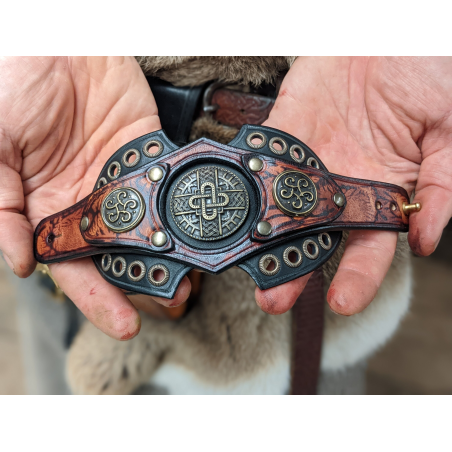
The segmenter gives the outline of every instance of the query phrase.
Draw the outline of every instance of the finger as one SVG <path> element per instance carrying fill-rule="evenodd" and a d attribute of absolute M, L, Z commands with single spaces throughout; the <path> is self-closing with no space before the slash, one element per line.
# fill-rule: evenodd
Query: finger
<path fill-rule="evenodd" d="M 0 163 L 0 248 L 7 263 L 17 276 L 26 277 L 32 273 L 36 265 L 33 253 L 33 228 L 24 215 L 20 214 L 24 207 L 24 198 L 21 178 L 17 171 L 4 163 Z M 7 153 L 13 150 L 8 148 L 2 141 L 0 135 L 0 160 L 3 152 Z"/>
<path fill-rule="evenodd" d="M 186 275 L 181 281 L 173 298 L 169 299 L 141 294 L 137 294 L 129 295 L 128 297 L 137 308 L 142 310 L 146 312 L 153 313 L 155 309 L 155 303 L 162 305 L 169 308 L 174 308 L 179 306 L 186 302 L 191 292 L 191 284 L 189 279 Z"/>
<path fill-rule="evenodd" d="M 422 163 L 416 187 L 415 197 L 413 202 L 420 202 L 422 206 L 421 210 L 410 214 L 409 223 L 409 233 L 408 238 L 410 246 L 415 253 L 422 256 L 430 255 L 436 248 L 441 237 L 442 232 L 452 215 L 452 149 L 445 149 L 429 155 L 428 155 Z M 427 145 L 424 138 L 423 151 Z"/>
<path fill-rule="evenodd" d="M 180 283 L 178 288 L 173 299 L 167 299 L 153 296 L 152 299 L 158 303 L 164 306 L 173 308 L 178 306 L 187 301 L 187 300 L 190 295 L 191 289 L 191 285 L 190 281 L 186 275 Z"/>
<path fill-rule="evenodd" d="M 141 319 L 136 309 L 121 290 L 105 281 L 98 272 L 90 258 L 83 258 L 67 262 L 49 265 L 53 276 L 65 293 L 92 323 L 106 334 L 115 339 L 122 340 L 128 340 L 137 335 L 141 327 Z"/>
<path fill-rule="evenodd" d="M 304 289 L 312 273 L 310 273 L 294 280 L 270 289 L 262 290 L 256 287 L 255 294 L 256 301 L 259 307 L 265 312 L 269 314 L 276 315 L 283 314 L 292 308 L 298 297 Z"/>
<path fill-rule="evenodd" d="M 347 240 L 344 254 L 339 265 L 337 272 L 330 286 L 327 296 L 327 300 L 331 309 L 338 314 L 347 315 L 355 314 L 364 310 L 374 298 L 393 260 L 397 242 L 397 233 L 386 231 L 351 231 Z"/>

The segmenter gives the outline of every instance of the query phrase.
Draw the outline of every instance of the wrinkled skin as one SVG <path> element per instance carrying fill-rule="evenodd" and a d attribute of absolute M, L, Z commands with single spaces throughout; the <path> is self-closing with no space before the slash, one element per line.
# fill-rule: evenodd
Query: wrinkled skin
<path fill-rule="evenodd" d="M 428 255 L 433 251 L 452 212 L 452 152 L 450 147 L 452 118 L 452 63 L 450 59 L 318 58 L 298 58 L 286 77 L 275 106 L 266 125 L 284 130 L 305 142 L 318 154 L 330 171 L 349 176 L 384 181 L 401 185 L 409 191 L 416 190 L 415 201 L 422 202 L 423 210 L 410 216 L 410 245 L 417 254 Z M 160 128 L 155 102 L 138 64 L 131 58 L 7 58 L 0 61 L 0 247 L 9 266 L 21 277 L 30 275 L 35 266 L 32 249 L 32 231 L 41 219 L 68 207 L 89 194 L 104 163 L 121 146 L 132 139 Z M 395 250 L 397 235 L 391 232 L 357 231 L 350 234 L 344 256 L 328 293 L 328 301 L 334 311 L 346 315 L 360 312 L 372 301 L 388 269 Z M 62 288 L 92 323 L 112 337 L 125 340 L 134 337 L 140 329 L 140 319 L 136 308 L 120 290 L 107 283 L 97 272 L 90 258 L 51 265 L 52 273 Z M 274 315 L 289 310 L 309 279 L 308 275 L 278 287 L 264 291 L 256 289 L 256 299 L 261 308 Z M 173 300 L 156 299 L 161 305 L 176 306 L 183 302 L 190 293 L 190 282 L 184 278 Z M 147 302 L 141 298 L 138 307 L 143 308 Z"/>
<path fill-rule="evenodd" d="M 299 138 L 316 152 L 331 172 L 353 177 L 387 182 L 403 186 L 410 194 L 415 190 L 414 201 L 422 204 L 421 211 L 410 216 L 409 244 L 416 255 L 427 256 L 433 252 L 452 213 L 452 58 L 304 58 L 297 59 L 284 80 L 276 103 L 265 125 L 278 128 Z M 327 299 L 332 310 L 343 315 L 349 315 L 360 312 L 373 300 L 394 256 L 397 234 L 393 232 L 355 231 L 350 233 L 342 260 L 328 292 Z M 290 309 L 311 275 L 307 275 L 275 288 L 262 291 L 256 288 L 256 299 L 261 308 L 276 314 Z"/>
<path fill-rule="evenodd" d="M 155 102 L 141 69 L 133 58 L 6 58 L 0 61 L 0 247 L 7 262 L 19 277 L 28 277 L 35 267 L 32 248 L 32 232 L 42 218 L 69 207 L 91 192 L 100 171 L 107 160 L 119 147 L 137 137 L 161 128 Z M 61 287 L 92 323 L 109 335 L 118 339 L 130 339 L 140 331 L 140 318 L 138 312 L 121 290 L 107 283 L 96 270 L 90 257 L 73 261 L 51 265 L 51 271 Z M 177 305 L 184 301 L 190 292 L 190 282 L 185 277 L 174 300 L 159 300 L 162 304 Z"/>

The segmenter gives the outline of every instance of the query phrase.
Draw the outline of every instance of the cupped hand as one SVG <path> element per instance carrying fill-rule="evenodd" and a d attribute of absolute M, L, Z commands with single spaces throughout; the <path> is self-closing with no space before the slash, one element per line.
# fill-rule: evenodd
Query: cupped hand
<path fill-rule="evenodd" d="M 367 58 L 298 58 L 283 81 L 277 101 L 265 125 L 280 129 L 297 137 L 316 152 L 330 172 L 352 177 L 386 182 L 403 186 L 410 194 L 415 191 L 414 201 L 422 204 L 422 211 L 410 214 L 408 239 L 413 252 L 426 257 L 435 250 L 443 230 L 452 214 L 452 58 Z M 396 249 L 397 232 L 351 231 L 341 262 L 327 294 L 327 300 L 332 310 L 340 314 L 349 315 L 362 311 L 373 300 L 392 261 Z M 305 286 L 310 274 L 288 283 L 265 291 L 256 289 L 256 300 L 263 310 L 277 315 L 290 309 Z"/>
<path fill-rule="evenodd" d="M 69 207 L 90 193 L 101 169 L 110 156 L 121 146 L 137 137 L 161 129 L 155 102 L 144 75 L 133 58 L 65 57 L 55 58 L 0 58 L 0 248 L 8 264 L 19 277 L 28 277 L 35 267 L 32 242 L 34 229 L 41 219 Z M 118 339 L 129 339 L 140 331 L 140 318 L 138 312 L 121 290 L 107 283 L 96 270 L 90 257 L 51 265 L 53 275 L 60 286 L 92 323 L 109 335 Z M 177 305 L 189 297 L 190 282 L 184 278 L 174 300 L 156 300 L 167 305 Z"/>

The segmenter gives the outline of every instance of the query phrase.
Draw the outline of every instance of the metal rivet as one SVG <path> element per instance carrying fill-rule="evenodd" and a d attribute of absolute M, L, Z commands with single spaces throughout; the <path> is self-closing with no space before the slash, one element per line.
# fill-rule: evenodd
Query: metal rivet
<path fill-rule="evenodd" d="M 258 233 L 265 236 L 270 235 L 272 231 L 272 228 L 270 223 L 266 221 L 262 221 L 258 223 L 257 228 Z"/>
<path fill-rule="evenodd" d="M 334 203 L 339 207 L 342 207 L 345 203 L 345 197 L 341 192 L 340 194 L 339 192 L 334 194 L 333 199 Z"/>
<path fill-rule="evenodd" d="M 256 172 L 258 172 L 262 170 L 263 166 L 263 161 L 258 158 L 251 158 L 248 163 L 248 165 L 251 171 Z"/>
<path fill-rule="evenodd" d="M 82 218 L 80 225 L 82 231 L 86 231 L 89 225 L 89 220 L 86 216 Z"/>
<path fill-rule="evenodd" d="M 418 212 L 420 211 L 422 207 L 421 203 L 417 202 L 412 204 L 403 203 L 402 208 L 403 212 L 405 215 L 409 215 L 411 213 Z"/>
<path fill-rule="evenodd" d="M 167 236 L 164 232 L 158 231 L 152 235 L 151 240 L 152 244 L 157 247 L 161 247 L 165 245 L 167 241 Z"/>
<path fill-rule="evenodd" d="M 163 177 L 163 170 L 159 167 L 152 167 L 148 172 L 148 176 L 151 181 L 156 182 L 160 181 Z"/>

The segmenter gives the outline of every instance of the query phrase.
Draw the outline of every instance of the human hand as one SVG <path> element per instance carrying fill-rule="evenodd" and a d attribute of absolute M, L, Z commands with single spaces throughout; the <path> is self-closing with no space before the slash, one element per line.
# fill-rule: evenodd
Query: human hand
<path fill-rule="evenodd" d="M 104 164 L 115 151 L 128 141 L 161 128 L 154 99 L 141 69 L 133 58 L 64 57 L 56 58 L 0 58 L 0 247 L 8 264 L 19 277 L 28 277 L 36 265 L 33 255 L 33 231 L 41 219 L 69 207 L 90 193 Z M 121 290 L 106 282 L 99 274 L 90 258 L 51 265 L 52 274 L 59 285 L 93 324 L 112 337 L 119 339 L 130 339 L 140 331 L 140 318 L 136 309 Z M 189 278 L 184 278 L 173 300 L 157 299 L 161 304 L 178 305 L 188 297 L 190 290 Z"/>
<path fill-rule="evenodd" d="M 452 214 L 452 58 L 303 58 L 299 57 L 283 81 L 278 98 L 268 120 L 263 125 L 280 129 L 299 138 L 317 153 L 330 172 L 351 177 L 387 182 L 403 186 L 410 194 L 415 190 L 414 202 L 422 203 L 421 212 L 410 214 L 408 239 L 413 252 L 425 257 L 435 250 L 443 230 Z M 343 315 L 359 313 L 373 300 L 392 261 L 396 249 L 397 233 L 384 231 L 352 231 L 349 235 L 341 262 L 327 294 L 327 300 L 332 310 Z M 305 286 L 310 274 L 264 292 L 256 287 L 256 300 L 264 311 L 275 314 L 282 313 L 290 309 Z"/>

